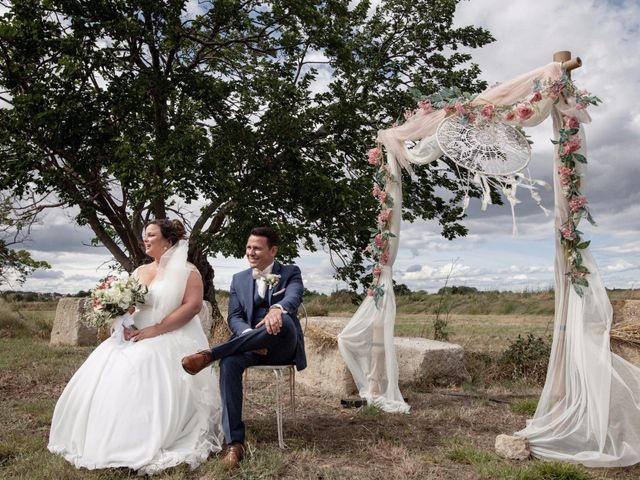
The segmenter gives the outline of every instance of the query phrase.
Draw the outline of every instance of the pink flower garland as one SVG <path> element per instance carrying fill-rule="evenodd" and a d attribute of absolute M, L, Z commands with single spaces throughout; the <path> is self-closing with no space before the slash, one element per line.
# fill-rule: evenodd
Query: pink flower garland
<path fill-rule="evenodd" d="M 538 108 L 536 104 L 546 98 L 557 102 L 562 97 L 568 105 L 573 105 L 578 111 L 600 103 L 600 99 L 583 90 L 578 90 L 565 73 L 560 78 L 544 82 L 536 81 L 530 96 L 512 104 L 500 105 L 474 103 L 474 97 L 454 89 L 446 89 L 430 97 L 419 101 L 417 109 L 405 113 L 405 118 L 410 118 L 421 110 L 425 113 L 430 113 L 434 108 L 443 109 L 446 116 L 457 115 L 469 124 L 492 122 L 517 122 L 521 125 L 535 114 Z M 582 146 L 579 134 L 580 122 L 574 116 L 564 116 L 559 140 L 552 142 L 558 145 L 558 152 L 562 165 L 558 169 L 559 180 L 569 208 L 569 218 L 559 229 L 560 239 L 564 248 L 568 266 L 567 276 L 571 281 L 575 291 L 581 296 L 588 285 L 586 277 L 589 272 L 582 262 L 581 250 L 586 249 L 590 242 L 582 240 L 581 233 L 577 228 L 580 218 L 586 218 L 591 224 L 595 223 L 587 208 L 587 199 L 580 191 L 580 177 L 576 172 L 576 163 L 587 163 L 585 156 L 578 153 Z M 382 221 L 380 212 L 378 222 Z"/>
<path fill-rule="evenodd" d="M 563 120 L 563 127 L 559 131 L 559 140 L 552 142 L 558 145 L 558 153 L 561 164 L 557 171 L 562 190 L 567 202 L 569 213 L 568 220 L 559 228 L 560 241 L 563 246 L 568 264 L 567 275 L 577 294 L 583 297 L 584 289 L 588 287 L 587 277 L 589 270 L 584 266 L 581 251 L 587 248 L 590 242 L 582 239 L 582 233 L 577 228 L 579 221 L 585 217 L 591 224 L 595 223 L 587 208 L 587 198 L 581 194 L 580 188 L 581 180 L 576 171 L 577 163 L 587 164 L 586 158 L 581 154 L 577 153 L 582 146 L 579 135 L 580 123 L 575 117 L 564 115 Z M 577 106 L 584 103 L 576 101 Z M 598 104 L 594 100 L 591 104 Z"/>
<path fill-rule="evenodd" d="M 396 236 L 389 229 L 392 217 L 393 198 L 388 192 L 386 188 L 389 183 L 396 181 L 387 166 L 383 164 L 383 156 L 380 148 L 376 147 L 368 151 L 369 163 L 378 166 L 378 170 L 375 176 L 372 192 L 373 197 L 379 202 L 379 212 L 377 218 L 376 228 L 371 229 L 372 234 L 366 250 L 372 255 L 374 263 L 372 270 L 372 281 L 367 289 L 367 295 L 373 297 L 376 303 L 384 294 L 384 285 L 380 284 L 380 279 L 383 267 L 388 264 L 390 257 L 390 239 Z M 419 107 L 425 111 L 430 111 L 431 103 L 425 102 Z"/>

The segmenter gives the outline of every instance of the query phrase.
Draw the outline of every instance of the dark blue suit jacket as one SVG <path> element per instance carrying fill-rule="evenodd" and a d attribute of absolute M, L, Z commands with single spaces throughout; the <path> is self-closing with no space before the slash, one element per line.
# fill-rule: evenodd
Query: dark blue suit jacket
<path fill-rule="evenodd" d="M 268 305 L 280 304 L 293 319 L 297 333 L 297 347 L 295 357 L 296 370 L 303 370 L 307 364 L 304 346 L 304 335 L 297 314 L 298 307 L 302 301 L 303 287 L 300 269 L 295 265 L 283 265 L 276 261 L 272 269 L 272 274 L 280 275 L 279 282 L 273 287 L 268 287 L 267 292 Z M 255 284 L 252 274 L 252 269 L 250 268 L 234 275 L 231 283 L 228 310 L 228 325 L 235 336 L 240 336 L 243 331 L 254 326 L 255 322 L 254 313 L 254 290 Z"/>

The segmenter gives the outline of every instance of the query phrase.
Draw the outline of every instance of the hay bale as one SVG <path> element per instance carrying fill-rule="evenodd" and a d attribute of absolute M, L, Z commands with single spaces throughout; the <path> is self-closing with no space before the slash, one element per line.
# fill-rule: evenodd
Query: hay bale
<path fill-rule="evenodd" d="M 611 350 L 618 355 L 636 366 L 640 367 L 640 300 L 625 300 L 612 302 L 613 310 L 613 320 L 610 334 L 611 338 Z"/>
<path fill-rule="evenodd" d="M 305 333 L 305 343 L 308 362 L 308 367 L 296 377 L 307 386 L 340 396 L 357 394 L 355 383 L 338 349 L 337 337 L 350 318 L 310 317 L 308 326 Z M 458 345 L 421 338 L 396 337 L 394 341 L 399 370 L 399 379 L 400 383 L 419 382 L 442 384 L 459 384 L 469 379 L 469 375 L 464 365 L 464 349 Z"/>

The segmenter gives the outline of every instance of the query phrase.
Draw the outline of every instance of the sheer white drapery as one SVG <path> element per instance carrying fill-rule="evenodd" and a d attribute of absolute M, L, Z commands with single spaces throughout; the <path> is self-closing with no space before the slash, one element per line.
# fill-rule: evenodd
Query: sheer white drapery
<path fill-rule="evenodd" d="M 399 165 L 395 159 L 390 151 L 387 157 L 390 173 L 396 181 L 388 181 L 385 190 L 394 200 L 389 229 L 397 236 L 389 239 L 389 259 L 387 265 L 383 266 L 379 283 L 385 291 L 377 306 L 374 297 L 367 296 L 345 328 L 338 337 L 339 350 L 352 374 L 362 398 L 388 412 L 409 412 L 409 405 L 404 401 L 398 386 L 398 370 L 394 342 L 394 328 L 396 307 L 393 286 L 392 266 L 395 260 L 398 248 L 402 201 L 401 174 Z"/>
<path fill-rule="evenodd" d="M 619 466 L 640 463 L 640 370 L 609 351 L 609 331 L 611 320 L 611 306 L 592 257 L 587 249 L 581 250 L 585 266 L 590 270 L 589 285 L 583 297 L 576 294 L 566 276 L 567 263 L 559 237 L 556 232 L 556 308 L 554 338 L 546 383 L 535 415 L 526 428 L 516 434 L 529 438 L 533 455 L 541 458 L 576 462 L 591 466 Z M 390 230 L 395 236 L 390 243 L 390 258 L 383 270 L 380 283 L 385 293 L 377 309 L 373 297 L 367 297 L 339 336 L 339 348 L 353 376 L 361 397 L 389 412 L 409 412 L 409 407 L 404 401 L 398 387 L 398 369 L 393 341 L 395 318 L 395 300 L 392 281 L 392 269 L 399 243 L 401 207 L 401 186 L 400 181 L 386 185 L 387 191 L 395 200 Z M 378 132 L 378 140 L 385 148 L 389 167 L 399 181 L 400 166 L 411 172 L 411 165 L 425 165 L 443 156 L 435 136 L 438 125 L 446 117 L 443 109 L 428 113 L 420 109 L 402 125 Z M 475 104 L 511 105 L 529 98 L 535 81 L 554 81 L 562 76 L 561 63 L 553 62 L 485 91 L 474 100 Z M 554 129 L 556 140 L 562 125 L 562 115 L 574 117 L 581 123 L 591 123 L 588 113 L 573 102 L 544 98 L 535 104 L 535 110 L 529 119 L 504 122 L 525 127 L 537 125 L 550 116 L 554 119 Z M 559 160 L 556 152 L 554 166 L 555 206 L 555 227 L 557 232 L 569 214 L 567 199 L 563 195 L 558 173 Z M 583 152 L 586 144 L 582 128 L 579 133 Z M 520 180 L 517 176 L 512 179 L 514 188 Z M 414 146 L 408 148 L 408 142 L 415 142 Z"/>

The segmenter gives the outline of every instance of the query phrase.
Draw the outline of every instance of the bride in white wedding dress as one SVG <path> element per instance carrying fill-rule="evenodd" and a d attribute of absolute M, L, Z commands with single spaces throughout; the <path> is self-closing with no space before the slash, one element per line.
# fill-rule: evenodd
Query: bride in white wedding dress
<path fill-rule="evenodd" d="M 137 329 L 120 329 L 95 349 L 70 380 L 57 403 L 53 416 L 48 448 L 76 466 L 91 469 L 115 467 L 128 467 L 144 474 L 152 474 L 181 463 L 196 467 L 221 448 L 220 403 L 218 382 L 212 369 L 204 375 L 191 376 L 184 372 L 179 361 L 184 356 L 209 346 L 197 315 L 202 305 L 202 280 L 196 268 L 187 263 L 188 242 L 184 240 L 184 228 L 179 221 L 155 220 L 145 228 L 145 252 L 154 259 L 153 263 L 138 268 L 133 274 L 149 289 L 144 305 L 137 305 L 133 318 Z"/>

